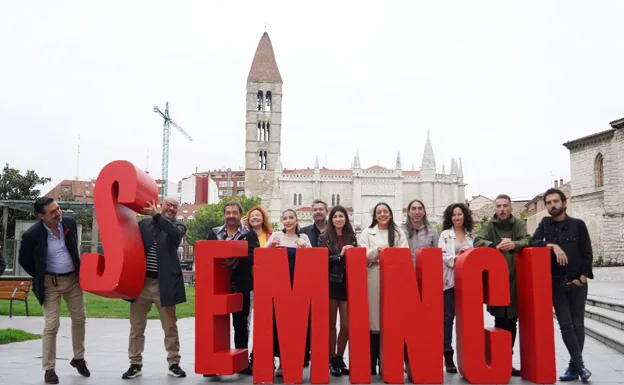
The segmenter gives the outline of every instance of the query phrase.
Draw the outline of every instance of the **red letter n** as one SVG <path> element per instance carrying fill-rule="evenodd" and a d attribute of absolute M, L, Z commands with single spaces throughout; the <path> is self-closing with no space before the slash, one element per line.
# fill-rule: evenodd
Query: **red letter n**
<path fill-rule="evenodd" d="M 512 363 L 512 348 L 510 332 L 501 329 L 485 330 L 483 303 L 495 306 L 509 306 L 510 297 L 509 270 L 504 256 L 496 249 L 483 247 L 470 250 L 459 255 L 456 260 L 455 270 L 456 321 L 457 329 L 457 354 L 459 371 L 470 383 L 493 384 L 500 384 L 507 383 L 511 377 Z"/>
<path fill-rule="evenodd" d="M 442 251 L 438 248 L 420 249 L 416 257 L 417 267 L 413 265 L 410 250 L 406 248 L 388 248 L 382 253 L 380 262 L 381 274 L 381 307 L 382 371 L 384 383 L 404 383 L 404 356 L 406 347 L 410 372 L 413 383 L 442 383 L 444 378 L 442 365 L 443 347 L 443 280 Z"/>
<path fill-rule="evenodd" d="M 248 258 L 248 246 L 246 241 L 196 241 L 195 246 L 196 287 L 195 322 L 195 348 L 196 352 L 195 367 L 195 372 L 199 374 L 216 374 L 229 375 L 237 373 L 247 367 L 248 363 L 247 355 L 248 349 L 230 349 L 230 313 L 242 311 L 242 294 L 231 294 L 231 268 L 222 266 L 223 259 L 230 258 Z"/>
<path fill-rule="evenodd" d="M 554 334 L 554 322 L 552 312 L 553 302 L 552 297 L 551 260 L 550 250 L 546 248 L 526 248 L 520 253 L 516 253 L 517 300 L 518 304 L 519 330 L 521 365 L 521 377 L 530 381 L 541 384 L 551 384 L 556 382 L 556 374 Z"/>
<path fill-rule="evenodd" d="M 297 249 L 293 288 L 291 287 L 288 258 L 286 248 L 262 248 L 255 251 L 254 260 L 254 331 L 253 335 L 254 357 L 253 379 L 255 383 L 270 383 L 274 382 L 273 361 L 274 347 L 273 324 L 273 309 L 275 314 L 284 383 L 302 383 L 302 378 L 308 321 L 311 310 L 311 383 L 329 383 L 329 295 L 328 272 L 328 250 L 324 248 L 307 248 Z"/>

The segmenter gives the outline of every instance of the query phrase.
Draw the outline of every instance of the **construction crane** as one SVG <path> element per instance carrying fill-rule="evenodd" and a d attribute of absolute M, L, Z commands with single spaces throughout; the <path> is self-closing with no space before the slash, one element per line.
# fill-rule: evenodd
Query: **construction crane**
<path fill-rule="evenodd" d="M 176 123 L 172 120 L 169 114 L 169 108 L 167 101 L 164 114 L 157 105 L 153 107 L 153 111 L 160 115 L 164 119 L 163 130 L 163 138 L 162 161 L 162 177 L 161 200 L 162 200 L 168 195 L 168 179 L 169 157 L 170 126 L 174 127 L 186 138 L 190 141 L 193 141 L 190 135 L 185 131 Z"/>

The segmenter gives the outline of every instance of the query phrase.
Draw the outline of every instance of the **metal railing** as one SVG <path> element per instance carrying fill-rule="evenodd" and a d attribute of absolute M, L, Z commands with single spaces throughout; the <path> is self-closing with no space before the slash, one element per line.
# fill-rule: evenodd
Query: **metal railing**
<path fill-rule="evenodd" d="M 18 263 L 18 254 L 21 241 L 13 239 L 7 239 L 6 243 L 2 249 L 2 253 L 6 262 L 6 269 L 1 278 L 16 277 L 27 277 L 29 276 Z M 80 257 L 83 253 L 87 253 L 91 252 L 91 241 L 83 241 L 80 245 Z M 102 244 L 98 242 L 98 253 L 103 254 Z"/>

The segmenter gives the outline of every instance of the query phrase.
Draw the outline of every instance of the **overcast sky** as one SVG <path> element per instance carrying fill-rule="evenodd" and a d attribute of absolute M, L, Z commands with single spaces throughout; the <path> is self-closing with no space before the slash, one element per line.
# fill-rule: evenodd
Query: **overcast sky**
<path fill-rule="evenodd" d="M 127 159 L 158 178 L 161 174 L 162 119 L 151 110 L 169 100 L 171 117 L 193 137 L 193 143 L 172 130 L 169 177 L 176 182 L 195 171 L 230 167 L 236 170 L 244 165 L 246 79 L 259 40 L 267 25 L 283 80 L 282 162 L 285 168 L 313 168 L 316 155 L 329 168 L 349 168 L 358 148 L 363 168 L 377 164 L 392 168 L 400 150 L 404 169 L 419 168 L 427 130 L 431 135 L 439 173 L 443 162 L 449 172 L 451 156 L 463 158 L 467 195 L 508 193 L 515 198 L 528 198 L 544 190 L 555 179 L 570 179 L 569 153 L 561 143 L 609 128 L 608 122 L 624 116 L 623 1 L 432 1 L 406 2 L 320 1 L 309 2 L 243 1 L 33 1 L 29 2 L 2 0 L 0 6 L 0 103 L 2 146 L 0 160 L 24 171 L 31 168 L 53 180 L 42 190 L 46 191 L 62 180 L 76 178 L 78 135 L 80 139 L 79 178 L 96 177 L 103 166 L 112 160 Z"/>

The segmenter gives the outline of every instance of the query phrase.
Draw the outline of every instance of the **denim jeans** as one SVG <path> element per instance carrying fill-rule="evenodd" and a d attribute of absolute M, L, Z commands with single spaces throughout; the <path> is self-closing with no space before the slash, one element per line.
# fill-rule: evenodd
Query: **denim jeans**
<path fill-rule="evenodd" d="M 453 334 L 453 329 L 455 314 L 455 293 L 454 288 L 451 288 L 444 290 L 444 352 L 453 352 L 452 344 Z"/>
<path fill-rule="evenodd" d="M 585 338 L 584 323 L 585 308 L 588 291 L 588 285 L 578 286 L 571 284 L 567 284 L 565 280 L 559 279 L 554 279 L 552 288 L 553 296 L 553 305 L 560 329 L 563 341 L 570 355 L 570 366 L 577 368 L 583 366 L 582 352 Z"/>

